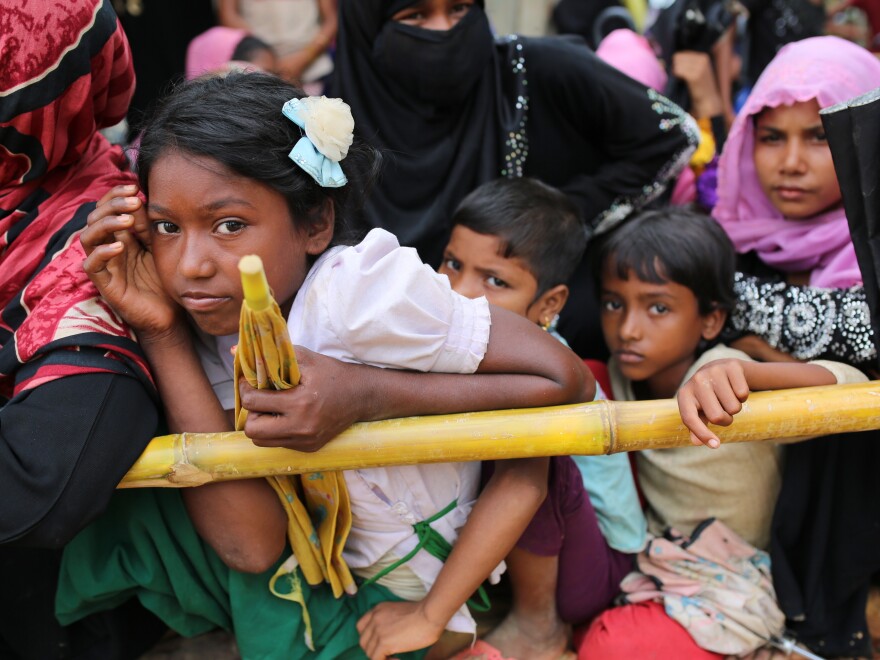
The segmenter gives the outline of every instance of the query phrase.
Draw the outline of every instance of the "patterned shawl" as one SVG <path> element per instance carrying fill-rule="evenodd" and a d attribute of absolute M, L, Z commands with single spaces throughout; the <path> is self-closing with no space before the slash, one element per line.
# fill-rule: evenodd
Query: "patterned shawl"
<path fill-rule="evenodd" d="M 46 382 L 69 375 L 100 372 L 127 374 L 150 383 L 147 365 L 133 335 L 101 298 L 83 271 L 84 252 L 78 238 L 95 201 L 114 185 L 136 182 L 134 176 L 126 171 L 122 151 L 110 145 L 95 129 L 115 124 L 124 117 L 134 88 L 134 77 L 128 45 L 109 0 L 32 0 L 27 3 L 0 3 L 0 183 L 0 397 L 8 398 Z"/>
<path fill-rule="evenodd" d="M 718 175 L 718 201 L 713 214 L 728 234 L 740 254 L 755 251 L 764 263 L 786 272 L 812 270 L 810 284 L 817 287 L 844 288 L 862 282 L 850 236 L 845 213 L 842 207 L 805 220 L 787 221 L 762 192 L 753 161 L 754 135 L 754 116 L 764 109 L 816 99 L 821 109 L 841 102 L 880 86 L 880 62 L 865 49 L 843 39 L 828 36 L 807 39 L 787 45 L 781 50 L 762 74 L 734 123 L 720 159 Z"/>

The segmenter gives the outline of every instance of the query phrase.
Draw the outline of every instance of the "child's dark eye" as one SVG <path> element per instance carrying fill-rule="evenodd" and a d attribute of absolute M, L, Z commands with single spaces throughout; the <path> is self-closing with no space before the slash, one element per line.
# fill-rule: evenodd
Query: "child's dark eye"
<path fill-rule="evenodd" d="M 622 306 L 620 302 L 615 300 L 604 300 L 602 304 L 603 309 L 609 311 L 616 311 L 621 310 Z"/>
<path fill-rule="evenodd" d="M 497 288 L 509 288 L 509 285 L 503 280 L 497 277 L 493 276 L 489 276 L 487 279 L 487 283 L 492 287 Z"/>
<path fill-rule="evenodd" d="M 175 234 L 180 232 L 179 227 L 173 223 L 168 221 L 157 221 L 152 224 L 154 231 L 158 234 L 162 235 Z"/>
<path fill-rule="evenodd" d="M 442 265 L 446 270 L 457 272 L 461 269 L 461 263 L 457 260 L 453 258 L 448 258 L 444 260 Z"/>
<path fill-rule="evenodd" d="M 656 314 L 664 314 L 668 312 L 669 308 L 664 305 L 659 303 L 651 304 L 650 311 Z"/>
<path fill-rule="evenodd" d="M 245 226 L 245 224 L 236 220 L 227 220 L 222 222 L 218 225 L 217 232 L 223 234 L 232 234 L 241 231 Z"/>

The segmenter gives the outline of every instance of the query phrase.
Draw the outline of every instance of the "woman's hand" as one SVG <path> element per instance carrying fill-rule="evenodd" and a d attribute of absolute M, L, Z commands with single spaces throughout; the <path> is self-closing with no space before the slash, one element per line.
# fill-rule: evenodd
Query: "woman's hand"
<path fill-rule="evenodd" d="M 149 240 L 149 225 L 143 203 L 137 196 L 138 186 L 114 186 L 99 202 L 88 218 L 88 225 L 79 237 L 87 256 L 83 264 L 84 269 L 101 294 L 113 308 L 135 331 L 142 343 L 164 337 L 177 328 L 182 318 L 180 309 L 165 292 L 158 278 L 152 256 L 148 250 Z"/>
<path fill-rule="evenodd" d="M 385 660 L 395 653 L 401 653 L 425 648 L 435 643 L 439 639 L 445 628 L 445 622 L 441 623 L 431 620 L 425 611 L 424 601 L 417 602 L 387 602 L 379 604 L 362 617 L 357 623 L 357 629 L 360 635 L 360 646 L 371 660 Z"/>
<path fill-rule="evenodd" d="M 317 353 L 296 345 L 296 353 L 301 375 L 300 384 L 292 389 L 280 391 L 255 389 L 242 379 L 239 385 L 242 407 L 249 410 L 244 430 L 257 446 L 283 447 L 308 452 L 316 451 L 355 422 L 367 418 L 359 407 L 369 386 L 369 374 L 377 370 L 368 366 L 346 363 Z"/>
<path fill-rule="evenodd" d="M 720 447 L 720 439 L 707 427 L 707 422 L 722 426 L 729 426 L 733 421 L 733 416 L 742 410 L 742 405 L 748 398 L 750 390 L 742 361 L 734 359 L 723 359 L 710 362 L 698 370 L 680 389 L 677 395 L 678 404 L 682 420 L 689 430 L 692 443 L 698 446 L 702 444 L 714 448 Z"/>
<path fill-rule="evenodd" d="M 723 104 L 714 73 L 710 56 L 706 53 L 691 51 L 680 51 L 673 54 L 672 71 L 673 75 L 685 81 L 688 87 L 693 115 L 698 118 L 709 118 L 722 114 Z"/>

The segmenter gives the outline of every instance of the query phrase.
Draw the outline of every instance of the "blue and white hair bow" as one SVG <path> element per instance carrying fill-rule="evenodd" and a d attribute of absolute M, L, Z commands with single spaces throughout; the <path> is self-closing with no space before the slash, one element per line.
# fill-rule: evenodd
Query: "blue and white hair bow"
<path fill-rule="evenodd" d="M 301 128 L 304 134 L 289 154 L 289 158 L 306 172 L 322 187 L 341 187 L 347 183 L 347 179 L 339 163 L 346 156 L 353 139 L 353 122 L 349 106 L 338 99 L 330 99 L 323 97 L 294 98 L 285 103 L 282 109 L 282 113 Z"/>

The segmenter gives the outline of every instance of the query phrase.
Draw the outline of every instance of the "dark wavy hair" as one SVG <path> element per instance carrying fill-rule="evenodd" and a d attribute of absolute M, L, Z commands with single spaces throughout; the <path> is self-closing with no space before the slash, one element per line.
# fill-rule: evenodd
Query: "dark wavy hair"
<path fill-rule="evenodd" d="M 452 226 L 461 225 L 477 233 L 494 236 L 500 239 L 503 258 L 520 258 L 538 282 L 536 297 L 553 287 L 567 282 L 582 258 L 587 240 L 585 227 L 577 209 L 564 193 L 533 178 L 506 179 L 500 178 L 481 185 L 462 200 L 452 218 Z"/>
<path fill-rule="evenodd" d="M 159 158 L 168 151 L 177 151 L 214 159 L 235 173 L 267 185 L 284 197 L 294 222 L 307 226 L 319 220 L 327 202 L 335 211 L 334 244 L 354 243 L 364 232 L 357 218 L 365 197 L 378 175 L 382 157 L 377 150 L 356 138 L 341 166 L 349 182 L 340 188 L 326 188 L 319 185 L 287 156 L 302 134 L 301 129 L 282 114 L 281 108 L 289 99 L 305 97 L 302 91 L 272 75 L 257 73 L 231 73 L 225 76 L 199 78 L 177 88 L 159 104 L 144 128 L 137 160 L 137 170 L 142 190 L 149 197 L 149 174 Z"/>
<path fill-rule="evenodd" d="M 596 282 L 601 284 L 601 272 L 610 265 L 621 279 L 627 279 L 632 272 L 640 280 L 655 283 L 674 282 L 691 290 L 697 299 L 700 313 L 705 314 L 717 309 L 731 311 L 736 301 L 734 286 L 736 255 L 733 245 L 721 226 L 709 216 L 673 207 L 645 212 L 625 222 L 597 244 L 593 266 L 596 271 Z"/>

